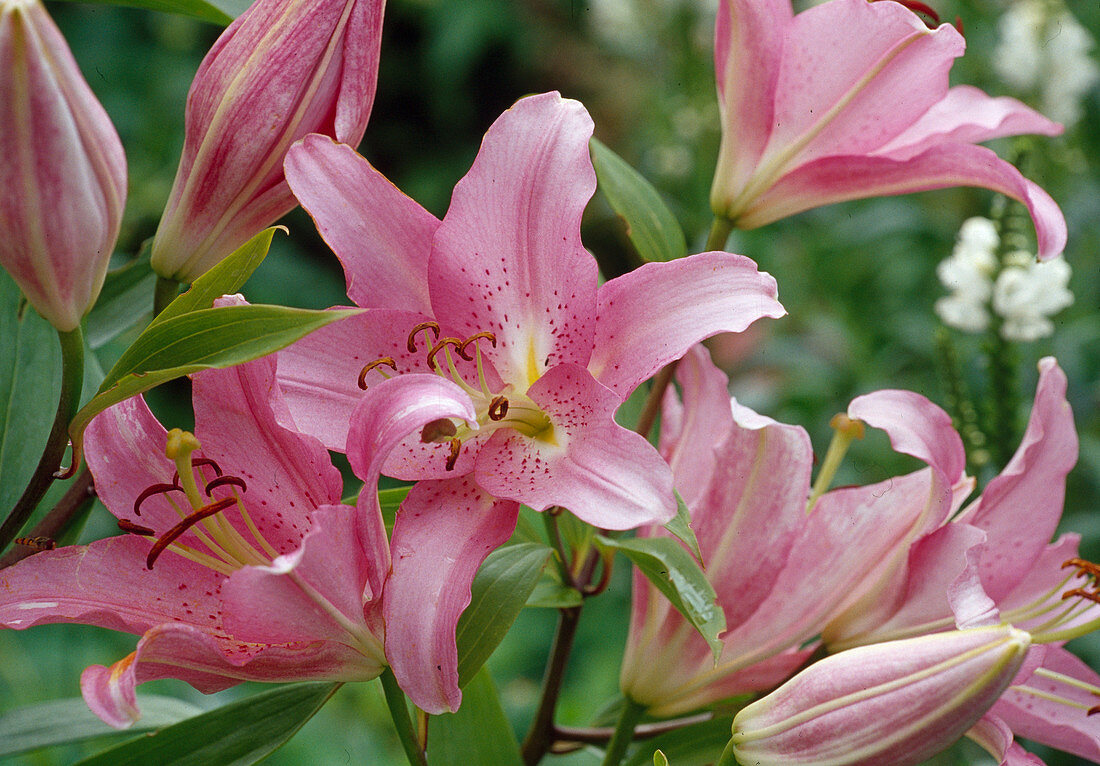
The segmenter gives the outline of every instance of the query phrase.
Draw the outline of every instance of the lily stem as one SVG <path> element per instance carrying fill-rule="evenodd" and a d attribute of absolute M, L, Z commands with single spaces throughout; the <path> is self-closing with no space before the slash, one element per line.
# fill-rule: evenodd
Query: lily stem
<path fill-rule="evenodd" d="M 386 702 L 398 736 L 409 762 L 413 766 L 427 766 L 427 761 L 425 753 L 421 746 L 410 716 L 405 694 L 401 689 L 391 669 L 387 667 L 380 676 Z"/>
<path fill-rule="evenodd" d="M 706 251 L 724 251 L 726 243 L 734 227 L 733 222 L 722 216 L 715 216 L 705 245 Z"/>
<path fill-rule="evenodd" d="M 158 316 L 179 294 L 180 283 L 173 279 L 165 277 L 158 276 L 155 284 L 153 316 Z"/>
<path fill-rule="evenodd" d="M 635 727 L 645 712 L 646 707 L 634 701 L 630 697 L 626 697 L 624 706 L 606 751 L 603 762 L 603 766 L 618 766 L 625 755 L 628 747 L 634 736 Z"/>
<path fill-rule="evenodd" d="M 653 378 L 651 387 L 648 393 L 634 431 L 648 439 L 649 434 L 655 424 L 665 392 L 669 385 L 675 372 L 679 360 L 674 360 L 661 369 Z"/>
<path fill-rule="evenodd" d="M 30 537 L 46 537 L 57 540 L 96 496 L 91 472 L 85 467 L 76 477 L 60 500 L 33 528 L 30 533 Z M 34 553 L 34 548 L 17 546 L 0 556 L 0 569 L 10 566 Z"/>
<path fill-rule="evenodd" d="M 84 349 L 82 332 L 79 326 L 71 331 L 59 331 L 62 365 L 60 394 L 54 422 L 41 457 L 21 497 L 0 527 L 0 551 L 9 545 L 34 511 L 54 479 L 68 446 L 68 427 L 79 406 L 84 374 Z"/>
<path fill-rule="evenodd" d="M 581 606 L 559 609 L 559 619 L 543 681 L 543 692 L 536 713 L 521 749 L 524 762 L 527 766 L 535 766 L 549 750 L 554 738 L 554 714 L 558 697 L 564 680 L 564 670 L 574 642 L 581 612 Z"/>

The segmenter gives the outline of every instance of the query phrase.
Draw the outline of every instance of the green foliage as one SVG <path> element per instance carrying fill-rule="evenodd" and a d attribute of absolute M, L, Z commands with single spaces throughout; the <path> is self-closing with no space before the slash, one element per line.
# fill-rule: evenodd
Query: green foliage
<path fill-rule="evenodd" d="M 242 700 L 162 729 L 150 735 L 126 742 L 80 762 L 80 766 L 143 766 L 156 763 L 160 766 L 242 766 L 259 761 L 277 749 L 298 731 L 328 700 L 341 684 L 325 682 L 313 682 L 287 685 Z"/>
<path fill-rule="evenodd" d="M 210 3 L 203 0 L 90 0 L 97 3 L 119 5 L 187 16 L 222 26 L 226 26 L 235 18 L 246 10 L 249 4 L 246 0 L 214 0 Z"/>
<path fill-rule="evenodd" d="M 429 766 L 468 766 L 472 764 L 491 764 L 495 766 L 522 766 L 517 740 L 504 714 L 495 686 L 487 671 L 483 668 L 464 686 L 462 705 L 456 713 L 434 716 L 430 719 L 427 752 Z"/>
<path fill-rule="evenodd" d="M 688 549 L 700 562 L 703 558 L 699 548 L 698 541 L 691 525 L 690 512 L 680 494 L 676 491 L 677 509 L 677 514 L 664 528 L 684 543 Z M 704 568 L 706 562 L 703 562 Z"/>
<path fill-rule="evenodd" d="M 637 743 L 637 747 L 632 756 L 624 762 L 624 766 L 647 766 L 651 761 L 657 765 L 659 752 L 665 764 L 670 763 L 676 766 L 703 766 L 714 763 L 720 756 L 731 736 L 732 717 L 720 716 L 711 719 L 680 728 Z"/>

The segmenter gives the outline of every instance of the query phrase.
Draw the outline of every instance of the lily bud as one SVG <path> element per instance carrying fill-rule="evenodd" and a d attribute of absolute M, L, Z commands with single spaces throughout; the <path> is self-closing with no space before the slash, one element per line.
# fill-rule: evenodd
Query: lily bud
<path fill-rule="evenodd" d="M 375 92 L 384 0 L 258 0 L 225 31 L 202 62 L 187 99 L 184 146 L 176 179 L 152 247 L 152 266 L 160 276 L 189 283 L 297 204 L 283 178 L 283 158 L 292 143 L 308 133 L 321 133 L 351 145 L 359 144 L 366 127 Z"/>
<path fill-rule="evenodd" d="M 34 308 L 60 331 L 73 331 L 98 297 L 118 234 L 126 193 L 126 163 L 121 142 L 107 114 L 83 78 L 62 35 L 38 0 L 0 0 L 0 153 L 0 264 L 9 272 Z"/>
<path fill-rule="evenodd" d="M 734 719 L 732 745 L 737 761 L 756 766 L 804 764 L 839 766 L 905 766 L 921 762 L 955 742 L 989 710 L 1013 680 L 1021 666 L 1031 642 L 1028 633 L 1005 625 L 942 633 L 860 647 L 838 653 L 808 667 L 766 697 L 744 708 Z"/>

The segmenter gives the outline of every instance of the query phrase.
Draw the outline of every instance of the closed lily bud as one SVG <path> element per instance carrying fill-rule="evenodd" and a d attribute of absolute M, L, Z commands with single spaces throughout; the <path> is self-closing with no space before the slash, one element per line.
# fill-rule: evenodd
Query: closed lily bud
<path fill-rule="evenodd" d="M 176 179 L 152 247 L 152 267 L 161 277 L 189 283 L 297 204 L 283 178 L 283 158 L 292 143 L 308 133 L 321 133 L 353 146 L 359 142 L 365 130 L 375 93 L 384 0 L 258 0 L 226 29 L 203 61 L 192 84 L 186 105 L 184 146 Z"/>
<path fill-rule="evenodd" d="M 126 193 L 126 164 L 121 142 L 106 113 L 83 78 L 62 35 L 38 0 L 0 0 L 0 137 L 0 264 L 9 272 L 38 313 L 63 332 L 73 331 L 98 297 L 118 234 Z"/>
<path fill-rule="evenodd" d="M 818 766 L 905 766 L 919 763 L 954 743 L 989 710 L 1018 673 L 1032 640 L 1027 633 L 1005 625 L 948 632 L 860 647 L 838 653 L 806 668 L 775 691 L 740 711 L 733 722 L 732 751 L 740 764 L 757 766 L 807 764 Z"/>

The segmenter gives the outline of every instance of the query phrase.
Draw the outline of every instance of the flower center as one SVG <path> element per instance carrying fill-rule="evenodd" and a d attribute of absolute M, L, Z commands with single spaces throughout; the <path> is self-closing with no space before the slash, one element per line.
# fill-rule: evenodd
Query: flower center
<path fill-rule="evenodd" d="M 153 484 L 138 495 L 134 505 L 134 514 L 140 517 L 142 504 L 151 497 L 162 494 L 180 517 L 179 522 L 158 536 L 153 528 L 122 518 L 117 523 L 124 532 L 157 538 L 148 554 L 146 565 L 149 570 L 164 551 L 169 550 L 226 575 L 246 565 L 269 565 L 279 554 L 262 536 L 251 518 L 241 497 L 246 490 L 244 479 L 224 473 L 215 461 L 193 455 L 201 447 L 194 434 L 173 428 L 167 435 L 165 455 L 176 463 L 177 469 L 171 483 Z M 235 507 L 248 532 L 247 536 L 237 529 L 223 513 Z M 187 505 L 177 501 L 175 495 L 182 495 Z M 222 488 L 221 497 L 215 497 L 213 492 Z"/>
<path fill-rule="evenodd" d="M 471 398 L 477 415 L 475 427 L 463 421 L 441 419 L 428 424 L 421 430 L 422 443 L 450 443 L 450 449 L 445 468 L 452 471 L 460 454 L 463 442 L 473 434 L 490 432 L 499 428 L 511 428 L 526 436 L 552 443 L 556 441 L 552 424 L 548 416 L 526 395 L 515 391 L 513 384 L 506 384 L 499 390 L 492 390 L 487 381 L 481 351 L 481 341 L 488 342 L 494 349 L 497 344 L 496 335 L 487 331 L 478 332 L 466 338 L 442 337 L 439 325 L 433 321 L 425 321 L 414 326 L 408 335 L 406 347 L 410 353 L 424 352 L 424 363 L 431 372 L 454 382 Z M 391 376 L 382 368 L 389 367 L 396 372 L 397 366 L 393 357 L 381 357 L 362 367 L 358 380 L 359 387 L 365 390 L 367 375 L 374 370 L 386 378 Z M 474 362 L 476 366 L 476 382 L 469 383 L 458 369 L 455 356 L 466 362 Z"/>

